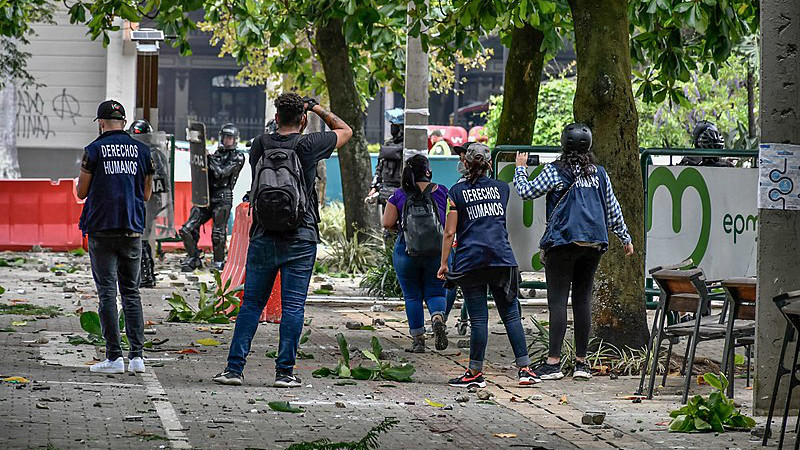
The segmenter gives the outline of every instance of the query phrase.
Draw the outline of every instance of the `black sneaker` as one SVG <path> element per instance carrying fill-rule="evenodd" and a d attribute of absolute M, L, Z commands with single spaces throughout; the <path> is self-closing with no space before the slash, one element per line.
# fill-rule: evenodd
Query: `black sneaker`
<path fill-rule="evenodd" d="M 540 383 L 542 382 L 542 379 L 536 374 L 534 370 L 528 367 L 523 367 L 518 370 L 518 378 L 520 386 L 528 386 Z"/>
<path fill-rule="evenodd" d="M 585 362 L 576 361 L 574 370 L 573 375 L 573 379 L 582 379 L 587 380 L 592 378 L 591 367 Z"/>
<path fill-rule="evenodd" d="M 449 385 L 455 387 L 470 387 L 485 388 L 486 384 L 482 371 L 474 375 L 473 375 L 468 369 L 463 376 L 449 380 Z"/>
<path fill-rule="evenodd" d="M 560 368 L 560 364 L 551 364 L 543 363 L 533 370 L 539 377 L 542 380 L 558 380 L 564 377 L 564 375 Z"/>
<path fill-rule="evenodd" d="M 295 375 L 291 373 L 285 372 L 276 372 L 276 379 L 273 385 L 274 387 L 289 388 L 299 387 L 302 386 L 301 379 Z"/>
<path fill-rule="evenodd" d="M 243 383 L 243 375 L 235 373 L 226 370 L 214 376 L 211 380 L 219 384 L 237 386 L 241 386 Z"/>
<path fill-rule="evenodd" d="M 435 342 L 435 346 L 436 350 L 444 350 L 448 348 L 449 343 L 446 332 L 446 327 L 444 321 L 440 320 L 434 320 L 432 325 Z"/>

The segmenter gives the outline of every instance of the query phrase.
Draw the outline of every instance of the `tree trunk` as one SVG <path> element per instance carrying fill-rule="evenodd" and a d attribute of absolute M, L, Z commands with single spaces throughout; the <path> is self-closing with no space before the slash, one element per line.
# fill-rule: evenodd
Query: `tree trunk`
<path fill-rule="evenodd" d="M 618 241 L 614 236 L 610 236 L 610 250 L 603 258 L 594 286 L 593 321 L 593 336 L 620 347 L 640 348 L 646 345 L 648 334 L 644 297 L 643 247 L 644 241 L 643 188 L 637 137 L 638 118 L 631 85 L 631 67 L 629 47 L 628 1 L 624 0 L 569 0 L 575 27 L 577 62 L 577 88 L 573 105 L 576 121 L 589 125 L 593 133 L 593 150 L 601 164 L 606 167 L 619 200 L 637 252 L 634 256 L 626 258 Z"/>
<path fill-rule="evenodd" d="M 364 113 L 355 82 L 347 46 L 342 29 L 342 21 L 338 19 L 330 19 L 327 23 L 317 28 L 316 45 L 325 76 L 332 111 L 347 123 L 354 130 L 350 142 L 338 150 L 343 192 L 347 237 L 351 238 L 357 232 L 374 229 L 377 224 L 375 210 L 364 203 L 363 198 L 369 192 L 372 175 L 371 165 L 365 137 L 363 118 Z"/>
<path fill-rule="evenodd" d="M 16 87 L 8 77 L 5 81 L 5 87 L 0 89 L 0 178 L 17 178 L 21 177 L 18 159 L 18 153 L 16 145 Z"/>
<path fill-rule="evenodd" d="M 503 102 L 501 115 L 499 121 L 496 141 L 497 145 L 509 144 L 526 145 L 531 144 L 533 136 L 537 114 L 538 98 L 545 54 L 541 48 L 544 37 L 542 32 L 527 24 L 521 28 L 515 28 L 512 32 L 511 43 L 505 68 L 505 76 Z"/>
<path fill-rule="evenodd" d="M 418 154 L 428 155 L 428 133 L 425 127 L 429 122 L 429 65 L 428 54 L 423 50 L 420 37 L 413 37 L 408 34 L 406 44 L 405 103 L 404 128 L 404 160 Z M 408 7 L 409 13 L 415 9 L 414 1 L 408 1 Z M 412 21 L 410 14 L 408 17 L 409 27 Z"/>

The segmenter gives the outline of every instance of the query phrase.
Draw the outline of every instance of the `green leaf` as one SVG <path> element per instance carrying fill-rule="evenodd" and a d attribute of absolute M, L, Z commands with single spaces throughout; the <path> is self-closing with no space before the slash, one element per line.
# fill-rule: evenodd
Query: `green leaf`
<path fill-rule="evenodd" d="M 337 333 L 336 336 L 337 341 L 345 366 L 349 368 L 350 364 L 350 355 L 346 339 L 342 333 Z"/>
<path fill-rule="evenodd" d="M 119 330 L 122 334 L 125 328 L 125 319 L 124 310 L 120 310 L 119 312 L 118 321 Z"/>
<path fill-rule="evenodd" d="M 704 380 L 711 386 L 719 390 L 723 390 L 722 383 L 719 377 L 716 375 L 712 373 L 707 373 L 703 375 Z"/>
<path fill-rule="evenodd" d="M 291 413 L 300 413 L 304 412 L 304 409 L 297 407 L 292 406 L 289 402 L 285 401 L 273 401 L 268 403 L 268 405 L 273 411 Z"/>
<path fill-rule="evenodd" d="M 415 372 L 415 367 L 410 364 L 403 364 L 403 365 L 394 367 L 390 367 L 382 368 L 380 373 L 383 378 L 390 381 L 407 382 L 413 381 L 411 377 Z"/>
<path fill-rule="evenodd" d="M 5 292 L 5 288 L 1 286 L 0 287 L 0 295 L 4 294 Z"/>
<path fill-rule="evenodd" d="M 366 350 L 362 350 L 362 354 L 367 358 L 374 362 L 379 364 L 380 362 L 378 358 L 370 351 Z"/>
<path fill-rule="evenodd" d="M 217 339 L 209 338 L 203 338 L 195 341 L 198 344 L 205 346 L 217 346 L 221 345 L 221 342 L 216 340 Z"/>
<path fill-rule="evenodd" d="M 371 340 L 372 353 L 377 359 L 381 359 L 383 349 L 377 337 L 373 336 Z"/>
<path fill-rule="evenodd" d="M 697 430 L 702 431 L 711 430 L 711 425 L 707 422 L 699 417 L 695 417 L 694 420 L 694 426 Z"/>
<path fill-rule="evenodd" d="M 377 375 L 377 370 L 376 370 L 361 366 L 359 366 L 352 369 L 351 374 L 354 379 L 363 380 L 369 380 L 374 379 Z"/>
<path fill-rule="evenodd" d="M 349 366 L 343 364 L 338 366 L 338 368 L 337 373 L 340 378 L 350 378 L 352 373 L 352 372 Z"/>
<path fill-rule="evenodd" d="M 102 335 L 102 328 L 100 323 L 100 319 L 98 313 L 93 311 L 86 311 L 81 314 L 80 318 L 80 322 L 81 328 L 85 331 L 90 334 L 98 335 Z"/>
<path fill-rule="evenodd" d="M 121 17 L 131 22 L 139 22 L 141 19 L 136 9 L 132 7 L 125 2 L 121 2 L 120 13 Z"/>
<path fill-rule="evenodd" d="M 312 372 L 312 376 L 316 378 L 323 378 L 331 376 L 333 374 L 333 370 L 329 368 L 325 367 L 321 367 L 321 368 L 316 370 Z"/>
<path fill-rule="evenodd" d="M 304 360 L 311 359 L 315 359 L 314 355 L 309 353 L 307 353 L 301 350 L 298 350 L 297 353 L 296 357 L 299 359 Z"/>
<path fill-rule="evenodd" d="M 268 358 L 277 358 L 277 350 L 270 350 L 266 352 L 265 355 Z"/>
<path fill-rule="evenodd" d="M 737 365 L 741 365 L 745 364 L 745 356 L 740 354 L 736 354 L 734 358 L 734 364 Z"/>
<path fill-rule="evenodd" d="M 309 329 L 305 331 L 301 337 L 299 343 L 301 345 L 305 344 L 309 339 L 310 333 L 311 335 L 311 330 Z"/>

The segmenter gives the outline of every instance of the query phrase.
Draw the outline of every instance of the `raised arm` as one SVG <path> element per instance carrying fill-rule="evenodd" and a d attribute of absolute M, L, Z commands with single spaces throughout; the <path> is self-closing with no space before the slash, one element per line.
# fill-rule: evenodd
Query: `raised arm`
<path fill-rule="evenodd" d="M 534 199 L 546 194 L 552 190 L 563 187 L 563 183 L 556 169 L 550 164 L 546 164 L 540 174 L 532 181 L 528 181 L 527 166 L 527 153 L 519 153 L 517 157 L 517 165 L 514 176 L 513 182 L 517 192 L 523 199 L 528 200 Z"/>
<path fill-rule="evenodd" d="M 340 148 L 346 144 L 351 138 L 353 133 L 351 128 L 340 118 L 331 112 L 326 110 L 316 103 L 311 110 L 316 113 L 337 136 L 336 149 Z"/>

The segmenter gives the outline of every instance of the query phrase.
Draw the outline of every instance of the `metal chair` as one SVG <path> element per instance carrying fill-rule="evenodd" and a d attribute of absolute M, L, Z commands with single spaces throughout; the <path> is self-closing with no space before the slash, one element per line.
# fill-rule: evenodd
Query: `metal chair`
<path fill-rule="evenodd" d="M 763 439 L 762 446 L 766 446 L 770 433 L 774 411 L 781 380 L 786 375 L 791 375 L 785 402 L 778 448 L 782 448 L 784 440 L 792 394 L 795 388 L 800 384 L 800 380 L 797 375 L 798 363 L 798 356 L 800 352 L 800 344 L 796 340 L 796 332 L 800 330 L 800 290 L 780 294 L 772 299 L 786 320 L 786 324 L 779 362 L 772 393 L 770 406 Z M 791 366 L 785 367 L 784 361 L 789 343 L 795 340 L 795 348 Z M 800 448 L 800 437 L 796 437 L 794 449 Z M 795 429 L 800 428 L 800 414 Z"/>
<path fill-rule="evenodd" d="M 691 375 L 697 346 L 699 342 L 725 338 L 725 327 L 718 326 L 724 323 L 725 314 L 710 315 L 710 298 L 703 271 L 699 268 L 685 271 L 665 269 L 651 274 L 661 290 L 660 314 L 655 338 L 651 345 L 654 353 L 648 389 L 647 398 L 652 400 L 658 363 L 658 351 L 663 340 L 670 339 L 667 354 L 667 363 L 670 359 L 673 345 L 677 338 L 684 337 L 688 338 L 684 363 L 682 371 L 685 375 L 685 386 L 681 403 L 686 404 L 692 379 Z M 694 320 L 669 325 L 665 323 L 667 314 L 673 312 L 695 312 Z M 663 375 L 662 385 L 666 383 L 668 368 Z"/>
<path fill-rule="evenodd" d="M 727 393 L 729 398 L 733 398 L 734 394 L 735 360 L 735 346 L 746 346 L 748 358 L 748 387 L 749 385 L 749 358 L 751 342 L 748 338 L 752 338 L 755 334 L 756 287 L 757 283 L 755 278 L 733 278 L 725 280 L 721 283 L 727 294 L 729 301 L 728 306 L 729 314 L 726 320 L 726 330 L 721 372 L 726 374 L 729 381 Z"/>

